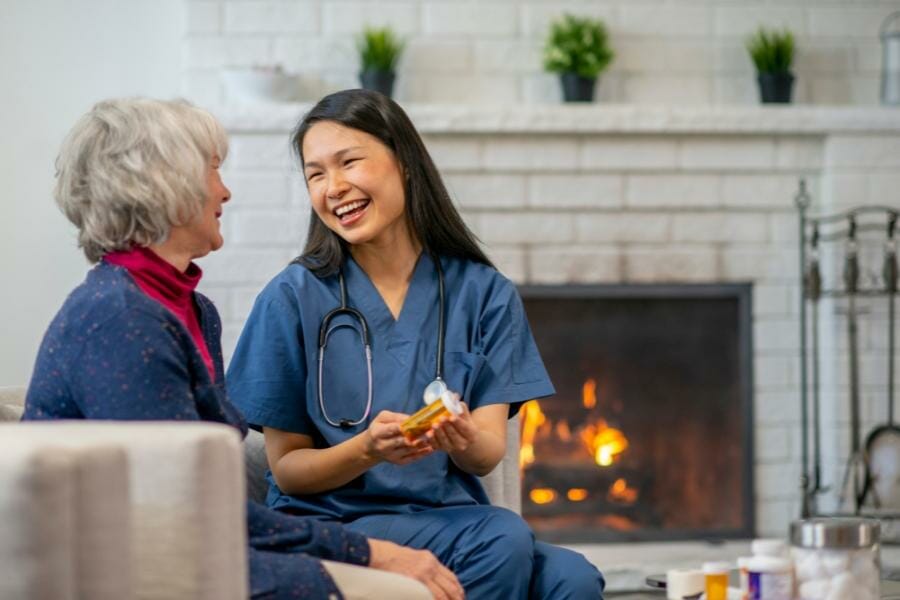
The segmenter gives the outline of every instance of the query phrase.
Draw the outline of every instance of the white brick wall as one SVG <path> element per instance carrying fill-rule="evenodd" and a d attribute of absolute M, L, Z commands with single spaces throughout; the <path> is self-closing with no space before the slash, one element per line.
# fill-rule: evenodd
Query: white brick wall
<path fill-rule="evenodd" d="M 900 145 L 897 134 L 756 133 L 746 136 L 712 130 L 676 133 L 662 129 L 629 133 L 603 131 L 578 133 L 465 133 L 465 128 L 446 132 L 432 125 L 425 139 L 468 225 L 481 237 L 489 255 L 506 275 L 520 284 L 694 282 L 749 282 L 753 283 L 755 432 L 758 530 L 762 535 L 784 535 L 786 524 L 797 516 L 800 454 L 799 407 L 797 220 L 793 200 L 799 176 L 807 177 L 816 212 L 863 202 L 896 202 Z M 219 305 L 225 322 L 225 343 L 228 356 L 257 293 L 299 251 L 305 235 L 308 201 L 287 144 L 290 124 L 245 127 L 232 137 L 232 149 L 223 174 L 234 195 L 225 210 L 226 248 L 204 260 L 204 288 Z M 836 485 L 842 477 L 842 452 L 847 447 L 846 364 L 843 316 L 833 304 L 823 304 L 823 342 L 840 352 L 823 370 L 823 413 L 826 419 L 826 479 Z M 866 386 L 864 416 L 868 423 L 883 416 L 884 340 L 873 334 L 863 357 L 863 376 Z M 860 325 L 865 335 L 884 330 L 884 311 L 873 305 Z"/>
<path fill-rule="evenodd" d="M 471 38 L 515 35 L 518 29 L 518 8 L 514 3 L 500 2 L 477 2 L 473 0 L 447 1 L 422 2 L 423 17 L 421 29 L 423 33 L 438 36 L 463 36 Z"/>
<path fill-rule="evenodd" d="M 289 33 L 303 34 L 316 33 L 319 29 L 319 3 L 268 1 L 234 1 L 225 3 L 224 28 L 225 34 L 266 34 Z"/>
<path fill-rule="evenodd" d="M 601 101 L 623 103 L 755 104 L 758 99 L 752 64 L 744 48 L 745 36 L 759 26 L 790 27 L 798 35 L 796 101 L 821 104 L 877 102 L 881 56 L 878 32 L 881 21 L 900 6 L 900 0 L 805 0 L 722 2 L 683 0 L 567 0 L 551 2 L 535 0 L 188 0 L 185 73 L 190 77 L 184 90 L 200 102 L 215 103 L 224 99 L 220 83 L 214 78 L 193 81 L 198 69 L 242 65 L 279 63 L 303 76 L 306 100 L 355 83 L 358 68 L 351 38 L 365 25 L 390 25 L 410 43 L 401 65 L 396 94 L 404 102 L 559 102 L 556 77 L 542 75 L 541 50 L 550 22 L 565 12 L 600 17 L 607 23 L 617 56 L 597 89 Z M 321 50 L 339 47 L 339 56 Z"/>

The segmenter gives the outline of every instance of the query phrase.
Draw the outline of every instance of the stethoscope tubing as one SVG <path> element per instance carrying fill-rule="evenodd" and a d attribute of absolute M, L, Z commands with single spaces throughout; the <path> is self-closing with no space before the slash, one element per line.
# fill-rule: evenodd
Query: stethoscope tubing
<path fill-rule="evenodd" d="M 366 421 L 371 413 L 373 398 L 373 381 L 372 356 L 368 323 L 361 312 L 347 305 L 347 292 L 342 269 L 338 273 L 341 301 L 340 306 L 333 309 L 324 316 L 320 325 L 318 340 L 317 373 L 317 393 L 320 409 L 324 418 L 329 425 L 342 428 L 356 427 Z M 360 326 L 360 336 L 364 347 L 367 370 L 367 401 L 365 411 L 358 420 L 341 419 L 334 421 L 326 411 L 324 396 L 324 356 L 328 338 L 334 330 L 341 326 L 330 327 L 331 322 L 337 315 L 345 314 L 357 321 Z M 437 350 L 435 372 L 435 380 L 442 383 L 445 325 L 445 291 L 443 274 L 439 259 L 433 257 L 438 276 L 439 305 Z"/>

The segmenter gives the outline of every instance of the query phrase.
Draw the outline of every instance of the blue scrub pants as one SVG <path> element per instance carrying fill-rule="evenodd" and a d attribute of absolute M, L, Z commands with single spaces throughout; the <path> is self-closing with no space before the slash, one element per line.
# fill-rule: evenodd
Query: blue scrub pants
<path fill-rule="evenodd" d="M 605 583 L 600 572 L 581 555 L 569 550 L 534 540 L 533 534 L 526 522 L 516 513 L 500 507 L 474 505 L 433 509 L 411 514 L 381 514 L 367 516 L 346 524 L 347 528 L 370 537 L 387 540 L 413 548 L 429 550 L 446 566 L 455 573 L 465 590 L 468 600 L 527 600 L 601 599 Z"/>

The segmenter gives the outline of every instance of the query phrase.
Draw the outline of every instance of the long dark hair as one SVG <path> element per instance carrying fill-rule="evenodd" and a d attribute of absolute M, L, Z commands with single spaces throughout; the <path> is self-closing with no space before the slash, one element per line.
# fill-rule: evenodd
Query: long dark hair
<path fill-rule="evenodd" d="M 453 205 L 442 179 L 417 131 L 403 109 L 393 101 L 380 93 L 361 89 L 352 89 L 333 93 L 323 98 L 301 119 L 292 135 L 292 145 L 300 160 L 301 170 L 304 165 L 302 146 L 305 135 L 315 123 L 329 121 L 370 134 L 379 140 L 392 151 L 407 176 L 405 184 L 406 218 L 410 230 L 425 252 L 431 255 L 462 258 L 493 266 L 478 244 L 477 239 L 466 225 Z M 326 277 L 338 271 L 345 257 L 347 243 L 325 225 L 312 208 L 307 240 L 302 253 L 294 261 L 308 268 L 319 277 Z"/>

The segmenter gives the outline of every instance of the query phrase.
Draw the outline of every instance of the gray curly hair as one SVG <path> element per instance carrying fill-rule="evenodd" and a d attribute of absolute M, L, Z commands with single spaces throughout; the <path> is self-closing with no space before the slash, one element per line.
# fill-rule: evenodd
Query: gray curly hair
<path fill-rule="evenodd" d="M 107 252 L 160 243 L 166 240 L 172 227 L 186 224 L 200 213 L 207 196 L 206 172 L 214 156 L 224 161 L 227 153 L 227 139 L 223 128 L 210 113 L 181 100 L 167 101 L 142 98 L 101 101 L 82 117 L 66 137 L 56 161 L 55 200 L 65 215 L 78 229 L 78 243 L 91 263 L 98 262 Z"/>

